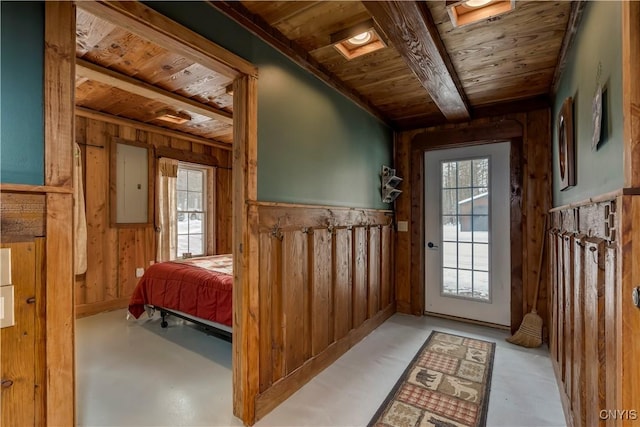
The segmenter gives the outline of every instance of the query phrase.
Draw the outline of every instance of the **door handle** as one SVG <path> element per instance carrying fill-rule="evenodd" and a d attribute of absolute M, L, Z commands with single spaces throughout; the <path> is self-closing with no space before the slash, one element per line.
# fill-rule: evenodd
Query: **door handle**
<path fill-rule="evenodd" d="M 439 247 L 432 242 L 428 242 L 427 244 L 428 248 L 433 249 L 433 248 L 437 248 Z"/>

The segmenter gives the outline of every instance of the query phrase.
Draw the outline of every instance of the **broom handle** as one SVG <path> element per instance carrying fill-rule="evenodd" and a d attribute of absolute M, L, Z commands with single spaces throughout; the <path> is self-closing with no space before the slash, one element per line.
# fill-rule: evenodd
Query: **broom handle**
<path fill-rule="evenodd" d="M 539 289 L 541 277 L 541 272 L 543 264 L 544 256 L 544 252 L 546 240 L 547 222 L 548 215 L 545 213 L 544 221 L 542 246 L 540 252 L 538 269 L 537 274 L 536 285 L 534 295 L 534 300 L 532 306 L 532 312 L 536 312 L 538 300 Z"/>

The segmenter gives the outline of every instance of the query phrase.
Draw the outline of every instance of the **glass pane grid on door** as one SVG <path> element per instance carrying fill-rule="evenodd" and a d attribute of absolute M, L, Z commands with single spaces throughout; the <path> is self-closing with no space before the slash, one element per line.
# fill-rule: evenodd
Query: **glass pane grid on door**
<path fill-rule="evenodd" d="M 490 301 L 489 264 L 489 157 L 467 160 L 447 161 L 441 162 L 441 202 L 442 248 L 442 274 L 441 293 L 445 296 L 453 296 L 485 301 Z"/>

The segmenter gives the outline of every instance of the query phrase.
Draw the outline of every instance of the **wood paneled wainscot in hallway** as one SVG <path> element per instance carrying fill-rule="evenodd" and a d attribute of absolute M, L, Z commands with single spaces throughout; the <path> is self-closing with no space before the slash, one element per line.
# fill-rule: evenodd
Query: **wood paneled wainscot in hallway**
<path fill-rule="evenodd" d="M 619 293 L 617 276 L 619 251 L 619 235 L 618 218 L 619 200 L 614 197 L 610 199 L 604 198 L 599 202 L 558 209 L 552 212 L 552 227 L 549 233 L 549 255 L 551 294 L 549 302 L 549 311 L 551 316 L 550 337 L 551 357 L 559 383 L 567 418 L 573 426 L 589 426 L 606 425 L 599 411 L 614 410 L 622 407 L 617 389 L 619 378 L 619 332 L 617 300 Z"/>
<path fill-rule="evenodd" d="M 393 262 L 392 244 L 393 238 L 392 216 L 390 211 L 261 203 L 249 207 L 258 220 L 258 228 L 253 230 L 259 242 L 259 354 L 251 357 L 259 357 L 259 394 L 256 398 L 256 419 L 260 418 L 345 352 L 395 312 L 394 287 L 391 274 Z"/>

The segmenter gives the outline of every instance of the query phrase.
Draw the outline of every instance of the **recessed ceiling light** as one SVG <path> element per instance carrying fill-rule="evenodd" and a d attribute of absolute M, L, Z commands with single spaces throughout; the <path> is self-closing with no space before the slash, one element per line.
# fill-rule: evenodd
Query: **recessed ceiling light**
<path fill-rule="evenodd" d="M 367 43 L 371 40 L 372 36 L 371 31 L 366 31 L 350 38 L 346 41 L 353 45 L 357 45 L 358 46 L 363 45 Z"/>
<path fill-rule="evenodd" d="M 352 59 L 377 50 L 386 47 L 386 45 L 375 29 L 373 20 L 370 19 L 335 33 L 331 35 L 331 42 L 336 49 L 348 60 Z"/>
<path fill-rule="evenodd" d="M 446 0 L 446 7 L 454 27 L 458 27 L 498 16 L 515 9 L 515 0 Z"/>
<path fill-rule="evenodd" d="M 465 3 L 465 5 L 473 8 L 481 7 L 485 6 L 493 0 L 467 0 Z"/>
<path fill-rule="evenodd" d="M 187 122 L 191 120 L 191 116 L 187 113 L 174 111 L 168 109 L 164 109 L 159 111 L 156 115 L 155 119 L 165 121 L 171 123 L 178 124 L 182 124 Z"/>

